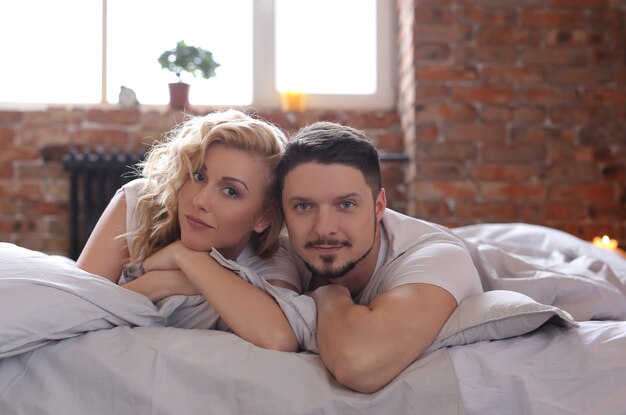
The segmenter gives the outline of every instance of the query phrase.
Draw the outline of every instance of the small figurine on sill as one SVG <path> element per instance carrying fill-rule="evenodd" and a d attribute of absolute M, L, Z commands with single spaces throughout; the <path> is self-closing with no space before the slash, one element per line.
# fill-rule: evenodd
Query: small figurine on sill
<path fill-rule="evenodd" d="M 140 104 L 136 97 L 136 93 L 131 89 L 122 85 L 120 90 L 119 97 L 119 103 L 122 107 L 129 108 L 134 108 L 139 106 Z"/>

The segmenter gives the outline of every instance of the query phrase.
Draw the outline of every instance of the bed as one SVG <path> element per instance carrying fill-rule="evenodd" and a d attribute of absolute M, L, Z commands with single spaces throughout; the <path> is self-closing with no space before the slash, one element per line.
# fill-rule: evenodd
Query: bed
<path fill-rule="evenodd" d="M 340 386 L 325 370 L 315 350 L 315 306 L 312 299 L 269 286 L 249 272 L 215 254 L 215 258 L 276 298 L 289 320 L 304 350 L 295 354 L 260 349 L 225 330 L 206 330 L 225 326 L 201 297 L 171 296 L 154 305 L 148 299 L 78 269 L 66 260 L 0 242 L 0 414 L 203 414 L 207 413 L 304 414 L 621 414 L 626 413 L 626 259 L 554 229 L 524 224 L 484 224 L 453 229 L 469 248 L 480 273 L 485 293 L 463 300 L 428 350 L 381 391 L 363 395 Z"/>

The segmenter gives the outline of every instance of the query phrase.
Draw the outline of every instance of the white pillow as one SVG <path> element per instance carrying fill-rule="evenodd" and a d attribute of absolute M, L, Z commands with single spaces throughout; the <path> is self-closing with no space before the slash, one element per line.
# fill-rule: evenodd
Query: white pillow
<path fill-rule="evenodd" d="M 556 307 L 539 303 L 527 296 L 518 292 L 503 290 L 493 290 L 476 295 L 463 300 L 452 314 L 436 338 L 426 352 L 431 352 L 443 347 L 468 344 L 488 340 L 497 340 L 516 336 L 528 333 L 548 322 L 565 327 L 577 327 L 578 323 L 565 311 Z"/>

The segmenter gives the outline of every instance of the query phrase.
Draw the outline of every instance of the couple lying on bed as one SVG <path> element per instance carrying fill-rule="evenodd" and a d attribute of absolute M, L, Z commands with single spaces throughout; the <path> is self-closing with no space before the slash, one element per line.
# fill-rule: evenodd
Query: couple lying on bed
<path fill-rule="evenodd" d="M 384 386 L 427 349 L 457 305 L 466 298 L 482 291 L 479 276 L 463 243 L 442 227 L 408 217 L 387 209 L 377 151 L 360 130 L 324 121 L 301 129 L 288 143 L 279 128 L 233 110 L 191 118 L 175 128 L 163 142 L 154 145 L 140 167 L 142 177 L 124 186 L 111 201 L 94 230 L 77 262 L 80 267 L 148 297 L 155 302 L 172 294 L 203 295 L 234 333 L 260 347 L 293 352 L 300 347 L 282 310 L 272 297 L 221 266 L 207 253 L 212 249 L 252 270 L 272 284 L 313 297 L 317 308 L 317 341 L 322 361 L 339 382 L 357 391 L 372 392 Z M 289 243 L 279 243 L 284 221 L 288 227 Z"/>

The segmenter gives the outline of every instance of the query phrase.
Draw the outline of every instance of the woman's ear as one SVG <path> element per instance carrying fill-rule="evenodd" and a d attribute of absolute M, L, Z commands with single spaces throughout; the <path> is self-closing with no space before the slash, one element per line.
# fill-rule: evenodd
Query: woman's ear
<path fill-rule="evenodd" d="M 271 224 L 271 217 L 269 213 L 265 212 L 258 217 L 255 225 L 253 229 L 255 233 L 261 233 L 268 229 Z"/>

